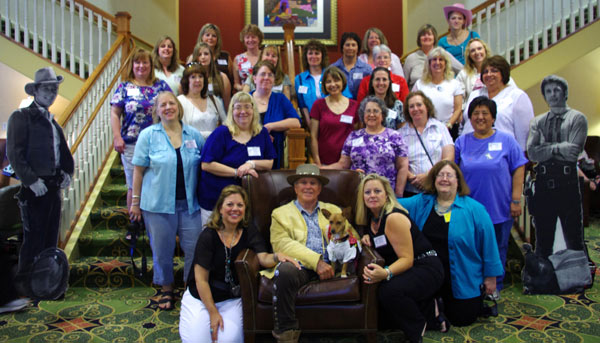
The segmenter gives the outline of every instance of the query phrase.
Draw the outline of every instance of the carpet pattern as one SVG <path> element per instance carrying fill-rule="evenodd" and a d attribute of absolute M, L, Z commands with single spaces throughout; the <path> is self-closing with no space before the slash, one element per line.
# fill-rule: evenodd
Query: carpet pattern
<path fill-rule="evenodd" d="M 144 277 L 140 279 L 134 277 L 130 261 L 128 243 L 124 238 L 128 221 L 124 207 L 126 190 L 121 169 L 115 168 L 111 172 L 112 182 L 105 185 L 101 193 L 102 203 L 91 215 L 92 229 L 81 234 L 79 244 L 81 257 L 71 264 L 69 288 L 63 300 L 53 301 L 40 301 L 19 312 L 0 315 L 0 342 L 178 342 L 179 301 L 173 311 L 158 310 L 159 290 L 151 285 L 151 271 Z M 540 295 L 523 295 L 520 279 L 521 261 L 509 258 L 507 278 L 498 304 L 499 316 L 480 320 L 470 326 L 458 328 L 454 327 L 446 334 L 428 330 L 423 342 L 541 342 L 562 342 L 566 343 L 585 342 L 600 342 L 600 278 L 596 278 L 594 286 L 583 294 L 558 296 Z M 590 255 L 595 262 L 600 264 L 600 218 L 594 218 L 586 233 Z M 342 335 L 302 334 L 300 342 L 365 342 L 364 336 Z M 377 342 L 402 342 L 405 338 L 399 331 L 380 331 L 377 336 Z M 181 298 L 183 258 L 177 256 L 174 261 L 178 289 L 177 298 Z M 151 256 L 147 239 L 138 242 L 136 264 L 140 265 L 141 247 L 145 248 L 147 254 Z M 272 342 L 270 335 L 259 335 L 256 342 Z M 152 260 L 149 256 L 148 265 L 151 270 Z"/>

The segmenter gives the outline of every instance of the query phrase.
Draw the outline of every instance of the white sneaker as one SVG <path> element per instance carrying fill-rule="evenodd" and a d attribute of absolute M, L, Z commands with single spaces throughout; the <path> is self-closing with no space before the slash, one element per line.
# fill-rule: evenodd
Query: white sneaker
<path fill-rule="evenodd" d="M 28 306 L 30 302 L 30 298 L 21 298 L 10 301 L 2 306 L 0 306 L 0 313 L 11 312 L 18 311 Z"/>

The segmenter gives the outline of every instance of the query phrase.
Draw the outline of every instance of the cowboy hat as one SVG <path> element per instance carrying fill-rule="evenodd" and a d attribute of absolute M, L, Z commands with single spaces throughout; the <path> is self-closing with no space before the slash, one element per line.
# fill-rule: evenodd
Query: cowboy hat
<path fill-rule="evenodd" d="M 40 69 L 36 71 L 35 76 L 35 80 L 31 83 L 27 83 L 25 86 L 25 92 L 29 95 L 34 95 L 35 87 L 41 84 L 57 84 L 62 83 L 64 79 L 63 76 L 56 76 L 55 72 L 54 72 L 53 68 L 49 67 L 45 67 Z"/>
<path fill-rule="evenodd" d="M 303 164 L 298 166 L 296 170 L 296 174 L 291 175 L 287 177 L 288 183 L 292 185 L 299 179 L 305 177 L 312 177 L 316 178 L 320 181 L 322 185 L 326 185 L 329 181 L 325 176 L 320 175 L 320 171 L 317 165 L 313 164 Z"/>
<path fill-rule="evenodd" d="M 448 6 L 444 7 L 443 9 L 445 17 L 448 21 L 449 15 L 450 13 L 454 12 L 458 12 L 464 15 L 465 19 L 465 27 L 469 26 L 471 24 L 472 20 L 472 12 L 468 9 L 466 9 L 464 5 L 460 3 L 455 3 L 455 4 Z"/>

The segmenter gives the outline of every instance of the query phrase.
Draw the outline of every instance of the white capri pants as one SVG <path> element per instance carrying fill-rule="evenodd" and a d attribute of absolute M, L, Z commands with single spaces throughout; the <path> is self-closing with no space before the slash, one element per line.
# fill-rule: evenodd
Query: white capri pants
<path fill-rule="evenodd" d="M 202 301 L 193 297 L 187 288 L 181 300 L 179 331 L 182 342 L 188 342 L 192 343 L 201 342 L 211 342 L 210 325 L 210 315 Z M 244 341 L 243 335 L 242 303 L 240 298 L 232 298 L 215 304 L 223 319 L 224 327 L 222 331 L 219 328 L 218 337 L 218 343 L 239 343 Z"/>

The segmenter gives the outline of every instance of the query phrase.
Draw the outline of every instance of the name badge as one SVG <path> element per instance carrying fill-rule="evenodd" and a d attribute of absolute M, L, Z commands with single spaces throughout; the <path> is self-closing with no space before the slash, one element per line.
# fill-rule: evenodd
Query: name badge
<path fill-rule="evenodd" d="M 400 91 L 400 85 L 398 84 L 393 83 L 392 86 L 392 90 L 395 94 L 396 93 Z"/>
<path fill-rule="evenodd" d="M 398 116 L 397 112 L 393 110 L 388 110 L 388 118 L 392 119 L 396 119 Z"/>
<path fill-rule="evenodd" d="M 376 248 L 378 248 L 387 245 L 387 241 L 385 235 L 381 235 L 374 238 L 374 243 Z"/>
<path fill-rule="evenodd" d="M 184 143 L 186 148 L 190 149 L 194 149 L 197 148 L 197 145 L 195 140 L 186 140 Z"/>
<path fill-rule="evenodd" d="M 242 63 L 241 67 L 244 69 L 251 69 L 252 67 L 252 66 L 251 62 L 247 61 L 247 62 Z"/>
<path fill-rule="evenodd" d="M 447 223 L 449 223 L 451 218 L 451 212 L 447 212 L 449 213 L 445 213 L 444 216 L 444 221 Z"/>
<path fill-rule="evenodd" d="M 355 80 L 359 80 L 363 78 L 363 74 L 361 73 L 353 73 L 352 79 L 353 78 Z"/>
<path fill-rule="evenodd" d="M 283 90 L 283 84 L 279 84 L 281 85 L 275 86 L 272 88 L 272 91 L 277 92 L 282 92 Z"/>
<path fill-rule="evenodd" d="M 340 118 L 340 122 L 350 124 L 352 124 L 353 120 L 353 116 L 347 115 L 341 115 Z"/>
<path fill-rule="evenodd" d="M 249 146 L 248 148 L 247 146 L 248 156 L 254 157 L 255 156 L 261 156 L 261 154 L 260 147 L 254 146 Z"/>
<path fill-rule="evenodd" d="M 354 147 L 363 146 L 364 144 L 364 142 L 363 137 L 360 137 L 353 140 L 352 141 L 352 146 Z"/>
<path fill-rule="evenodd" d="M 308 92 L 308 87 L 303 85 L 300 85 L 298 89 L 298 93 L 301 94 L 307 94 Z"/>
<path fill-rule="evenodd" d="M 135 87 L 137 88 L 128 88 L 127 91 L 127 96 L 132 97 L 137 97 L 141 95 L 139 88 Z"/>
<path fill-rule="evenodd" d="M 488 150 L 491 151 L 501 151 L 502 149 L 502 143 L 500 142 L 493 142 L 488 144 Z"/>
<path fill-rule="evenodd" d="M 226 59 L 218 59 L 217 62 L 220 65 L 227 65 L 228 63 Z"/>
<path fill-rule="evenodd" d="M 214 84 L 210 83 L 208 85 L 208 91 L 212 93 L 213 91 L 213 85 Z"/>

